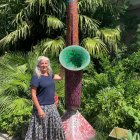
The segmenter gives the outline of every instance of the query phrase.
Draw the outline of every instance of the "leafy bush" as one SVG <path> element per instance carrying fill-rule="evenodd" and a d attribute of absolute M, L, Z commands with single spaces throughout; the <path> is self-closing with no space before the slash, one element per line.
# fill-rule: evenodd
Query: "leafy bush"
<path fill-rule="evenodd" d="M 1 116 L 0 119 L 0 129 L 1 131 L 6 133 L 12 136 L 16 137 L 20 140 L 24 139 L 25 135 L 26 132 L 29 124 L 29 118 L 31 114 L 31 106 L 29 110 L 29 108 L 27 109 L 15 111 L 10 113 L 11 114 L 6 114 L 6 113 Z"/>
<path fill-rule="evenodd" d="M 140 82 L 139 66 L 140 51 L 137 51 L 139 52 L 133 54 L 127 58 L 117 61 L 119 62 L 112 65 L 111 65 L 107 59 L 105 59 L 102 63 L 103 69 L 102 73 L 97 73 L 93 70 L 92 72 L 87 70 L 87 72 L 83 80 L 83 91 L 81 101 L 81 108 L 80 110 L 87 120 L 92 124 L 94 128 L 102 134 L 108 136 L 109 132 L 113 129 L 111 128 L 118 126 L 123 128 L 130 129 L 133 131 L 140 131 L 140 111 L 139 107 L 140 103 L 139 99 L 140 91 Z"/>
<path fill-rule="evenodd" d="M 127 137 L 128 135 L 127 140 L 140 140 L 140 134 L 138 133 L 132 133 L 132 131 L 128 131 L 127 135 Z M 121 140 L 126 140 L 126 138 L 121 138 Z"/>

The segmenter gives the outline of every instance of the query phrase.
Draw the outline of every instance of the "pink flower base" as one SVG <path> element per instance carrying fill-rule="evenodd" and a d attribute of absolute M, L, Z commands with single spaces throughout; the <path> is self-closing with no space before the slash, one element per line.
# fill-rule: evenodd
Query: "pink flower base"
<path fill-rule="evenodd" d="M 79 111 L 69 111 L 71 112 L 67 112 L 62 116 L 63 126 L 65 132 L 66 140 L 90 140 L 95 137 L 96 133 L 95 129 L 93 129 L 93 128 L 87 121 L 80 113 Z"/>

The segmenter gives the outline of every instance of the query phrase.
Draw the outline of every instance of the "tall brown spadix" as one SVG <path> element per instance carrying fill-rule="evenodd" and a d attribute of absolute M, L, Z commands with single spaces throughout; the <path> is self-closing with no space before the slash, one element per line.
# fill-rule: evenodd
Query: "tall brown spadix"
<path fill-rule="evenodd" d="M 80 106 L 81 89 L 82 81 L 82 71 L 72 71 L 66 70 L 65 75 L 65 99 L 66 109 L 69 110 L 75 110 L 79 108 Z M 67 37 L 66 35 L 67 46 L 74 45 L 79 45 L 79 39 L 78 34 L 79 36 L 78 29 L 78 1 L 76 0 L 70 0 L 68 1 L 67 2 Z"/>
<path fill-rule="evenodd" d="M 93 128 L 80 113 L 78 110 L 78 109 L 80 106 L 82 83 L 82 70 L 78 71 L 71 71 L 66 69 L 65 72 L 65 99 L 66 111 L 62 117 L 63 125 L 65 133 L 66 139 L 67 140 L 89 140 L 95 136 L 96 132 Z M 78 45 L 79 47 L 79 42 L 78 23 L 78 0 L 67 0 L 67 24 L 66 22 L 67 28 L 67 34 L 66 36 L 67 46 Z"/>

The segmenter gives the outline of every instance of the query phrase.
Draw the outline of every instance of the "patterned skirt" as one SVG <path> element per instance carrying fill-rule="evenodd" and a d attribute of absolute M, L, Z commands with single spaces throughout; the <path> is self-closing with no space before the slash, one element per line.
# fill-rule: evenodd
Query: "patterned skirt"
<path fill-rule="evenodd" d="M 45 118 L 44 119 L 40 119 L 38 115 L 37 110 L 34 110 L 32 114 L 29 127 L 25 137 L 25 140 L 65 140 L 64 131 L 62 125 L 61 117 L 60 116 L 58 112 L 57 108 L 55 104 L 51 104 L 53 105 L 49 105 L 41 106 L 44 111 L 46 114 Z"/>

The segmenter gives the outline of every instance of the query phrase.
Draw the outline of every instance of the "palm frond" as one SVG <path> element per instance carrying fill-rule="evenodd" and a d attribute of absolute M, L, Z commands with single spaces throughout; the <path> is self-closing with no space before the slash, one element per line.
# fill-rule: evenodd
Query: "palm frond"
<path fill-rule="evenodd" d="M 15 68 L 8 64 L 0 63 L 1 71 L 0 70 L 0 75 L 2 75 L 6 77 L 8 76 L 6 75 L 13 72 L 14 74 L 15 72 Z M 5 72 L 5 70 L 6 70 L 6 71 Z M 2 78 L 2 77 L 1 76 L 1 78 Z M 10 77 L 9 76 L 9 78 L 10 78 Z"/>
<path fill-rule="evenodd" d="M 51 16 L 50 15 L 47 19 L 47 21 L 48 27 L 52 28 L 51 27 L 54 29 L 63 28 L 64 27 L 64 23 L 62 21 L 55 17 Z"/>
<path fill-rule="evenodd" d="M 89 53 L 93 56 L 95 55 L 99 55 L 103 54 L 103 55 L 107 54 L 107 51 L 108 53 L 105 43 L 104 45 L 104 41 L 103 43 L 102 40 L 100 38 L 96 37 L 94 38 L 85 38 L 82 42 L 82 46 L 86 48 Z"/>
<path fill-rule="evenodd" d="M 10 79 L 4 80 L 3 79 L 3 83 L 1 85 L 0 96 L 6 95 L 9 96 L 9 95 L 22 97 L 25 96 L 23 97 L 28 98 L 29 94 L 28 96 L 29 93 L 28 92 L 29 86 L 30 76 L 26 74 L 25 76 L 25 74 L 21 75 L 22 74 L 18 75 L 20 74 L 17 75 L 17 74 L 14 76 L 19 76 L 18 78 L 14 77 Z M 26 77 L 26 78 L 23 77 L 27 76 Z"/>
<path fill-rule="evenodd" d="M 56 17 L 49 15 L 43 15 L 41 19 L 42 25 L 45 26 L 46 26 L 47 23 L 47 27 L 54 29 L 59 29 L 64 28 L 64 24 L 61 20 Z"/>
<path fill-rule="evenodd" d="M 10 96 L 0 96 L 0 112 L 1 116 L 5 111 L 7 112 L 8 111 L 12 111 L 6 107 L 10 106 L 8 105 L 12 103 L 12 99 L 10 98 L 8 97 Z"/>
<path fill-rule="evenodd" d="M 17 98 L 19 97 L 10 98 L 8 97 L 10 96 L 4 98 L 0 98 L 1 103 L 0 104 L 0 111 L 1 115 L 4 114 L 12 112 L 16 114 L 19 113 L 17 114 L 21 114 L 26 111 L 31 111 L 32 103 L 32 101 L 30 100 L 28 100 L 24 98 Z"/>
<path fill-rule="evenodd" d="M 17 95 L 19 91 L 22 91 L 22 93 L 26 93 L 27 89 L 28 91 L 29 84 L 30 74 L 26 73 L 27 69 L 27 65 L 25 61 L 26 60 L 22 61 L 27 57 L 24 57 L 24 54 L 21 58 L 21 56 L 13 55 L 12 53 L 10 57 L 10 54 L 5 54 L 7 55 L 1 58 L 4 58 L 0 60 L 0 84 L 1 82 L 0 94 L 4 93 L 5 94 L 13 94 Z M 20 59 L 16 61 L 15 57 L 16 58 L 20 58 Z M 19 52 L 18 55 L 21 55 Z M 13 59 L 10 58 L 13 56 Z M 11 62 L 11 61 L 15 61 L 16 62 Z M 22 62 L 19 62 L 20 61 Z"/>
<path fill-rule="evenodd" d="M 109 41 L 116 42 L 119 40 L 120 40 L 120 30 L 116 29 L 113 29 L 105 28 L 100 30 L 101 32 L 101 36 L 104 40 L 107 44 Z"/>
<path fill-rule="evenodd" d="M 21 26 L 20 24 L 17 29 L 17 30 L 14 31 L 9 34 L 2 39 L 0 41 L 0 47 L 4 47 L 8 44 L 12 43 L 13 44 L 19 40 L 17 39 L 22 39 L 20 38 L 25 39 L 26 39 L 26 38 L 30 33 L 30 28 L 26 22 L 23 22 Z"/>
<path fill-rule="evenodd" d="M 33 71 L 35 67 L 36 63 L 36 61 L 41 54 L 42 56 L 42 50 L 41 49 L 43 48 L 39 47 L 35 46 L 37 47 L 33 49 L 36 51 L 30 52 L 26 55 L 28 55 L 27 66 L 27 71 L 26 72 L 30 73 L 28 74 L 33 74 Z"/>
<path fill-rule="evenodd" d="M 100 22 L 85 15 L 79 15 L 79 19 L 80 29 L 82 32 L 83 30 L 88 33 L 88 34 L 93 36 L 94 34 L 98 29 Z"/>
<path fill-rule="evenodd" d="M 25 2 L 29 4 L 30 4 L 31 9 L 33 5 L 34 7 L 36 3 L 39 3 L 39 6 L 41 6 L 45 8 L 46 10 L 46 3 L 50 1 L 48 0 L 26 0 Z"/>
<path fill-rule="evenodd" d="M 8 4 L 0 4 L 0 8 L 4 8 L 8 6 Z"/>
<path fill-rule="evenodd" d="M 59 8 L 56 7 L 56 3 L 58 5 L 62 4 L 58 2 L 60 1 L 56 0 L 26 0 L 26 4 L 27 2 L 30 7 L 30 9 L 33 9 L 36 5 L 37 4 L 38 5 L 39 15 L 41 12 L 41 7 L 44 8 L 45 11 L 49 9 L 46 9 L 46 8 L 48 4 L 51 8 L 51 9 L 55 11 L 55 10 Z"/>
<path fill-rule="evenodd" d="M 24 99 L 26 98 L 17 98 L 9 105 L 9 109 L 14 112 L 16 113 L 14 114 L 19 113 L 17 114 L 22 114 L 24 110 L 25 113 L 25 110 L 30 112 L 31 110 L 32 105 L 32 101 L 30 100 Z"/>
<path fill-rule="evenodd" d="M 120 30 L 116 29 L 115 29 L 103 28 L 105 29 L 101 29 L 100 32 L 101 32 L 100 36 L 103 40 L 105 43 L 109 44 L 110 48 L 111 46 L 116 53 L 117 51 L 117 47 L 118 49 L 117 44 L 119 40 L 120 42 Z"/>
<path fill-rule="evenodd" d="M 59 37 L 55 39 L 46 39 L 40 42 L 37 46 L 38 46 L 38 45 L 42 47 L 43 51 L 43 54 L 47 54 L 48 52 L 49 51 L 53 56 L 55 56 L 53 55 L 58 56 L 60 51 L 65 47 L 65 42 L 64 38 L 60 37 Z"/>
<path fill-rule="evenodd" d="M 94 12 L 98 6 L 103 6 L 103 0 L 93 0 L 95 1 L 91 0 L 79 0 L 78 5 L 80 11 L 87 11 Z"/>
<path fill-rule="evenodd" d="M 22 64 L 22 62 L 19 62 L 19 64 L 14 63 L 10 63 L 8 64 L 8 59 L 10 60 L 10 55 L 9 57 L 5 56 L 7 57 L 3 57 L 3 62 L 7 62 L 7 63 L 2 63 L 2 60 L 0 60 L 0 85 L 1 83 L 0 92 L 0 112 L 3 113 L 13 111 L 13 110 L 10 106 L 13 102 L 15 99 L 19 98 L 23 98 L 27 100 L 31 99 L 30 98 L 29 91 L 29 83 L 31 75 L 27 73 L 27 64 Z M 19 60 L 23 61 L 22 59 Z M 20 55 L 19 59 L 21 57 Z M 9 55 L 11 54 L 6 54 Z M 21 64 L 23 65 L 18 65 Z"/>
<path fill-rule="evenodd" d="M 29 12 L 30 10 L 28 10 L 28 6 L 23 9 L 21 9 L 21 11 L 19 13 L 17 13 L 16 17 L 14 18 L 14 20 L 12 21 L 12 24 L 17 24 L 17 25 L 20 24 L 26 20 L 24 19 L 26 16 L 27 13 L 29 14 Z M 28 12 L 27 12 L 28 11 Z"/>
<path fill-rule="evenodd" d="M 116 19 L 121 16 L 119 15 L 122 14 L 125 12 L 126 12 L 126 11 L 128 8 L 128 1 L 126 0 L 115 1 L 109 0 L 104 0 L 103 3 L 103 9 L 104 11 L 108 11 L 110 13 L 114 16 L 114 19 Z"/>
<path fill-rule="evenodd" d="M 0 16 L 4 15 L 6 11 L 7 13 L 9 6 L 9 4 L 8 3 L 4 4 L 0 4 Z"/>
<path fill-rule="evenodd" d="M 21 52 L 11 53 L 13 52 L 9 53 L 4 53 L 6 54 L 1 57 L 0 58 L 0 64 L 4 65 L 5 63 L 5 65 L 8 64 L 12 66 L 12 65 L 16 65 L 17 66 L 22 65 L 26 63 L 27 63 L 28 58 L 26 54 Z"/>

